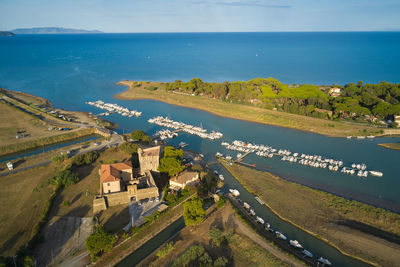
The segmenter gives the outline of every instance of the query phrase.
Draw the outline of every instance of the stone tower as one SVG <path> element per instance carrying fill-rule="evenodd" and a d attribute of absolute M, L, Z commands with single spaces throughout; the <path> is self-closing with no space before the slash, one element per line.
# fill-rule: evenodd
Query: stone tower
<path fill-rule="evenodd" d="M 140 166 L 140 175 L 144 175 L 146 171 L 158 171 L 159 162 L 160 158 L 160 146 L 155 146 L 157 147 L 153 147 L 144 149 L 139 148 L 138 151 L 139 160 Z"/>

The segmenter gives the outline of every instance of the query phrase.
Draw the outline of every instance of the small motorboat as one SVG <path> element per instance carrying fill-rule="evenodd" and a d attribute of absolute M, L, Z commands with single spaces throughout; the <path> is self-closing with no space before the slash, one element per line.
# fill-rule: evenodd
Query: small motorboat
<path fill-rule="evenodd" d="M 306 257 L 308 257 L 312 258 L 313 256 L 313 254 L 307 250 L 304 249 L 302 252 Z"/>
<path fill-rule="evenodd" d="M 298 248 L 302 249 L 304 247 L 296 240 L 291 240 L 289 241 L 290 245 L 291 245 L 296 248 Z"/>
<path fill-rule="evenodd" d="M 318 262 L 321 262 L 322 264 L 322 266 L 328 265 L 329 266 L 333 265 L 332 264 L 329 260 L 322 257 L 321 256 L 318 260 Z"/>

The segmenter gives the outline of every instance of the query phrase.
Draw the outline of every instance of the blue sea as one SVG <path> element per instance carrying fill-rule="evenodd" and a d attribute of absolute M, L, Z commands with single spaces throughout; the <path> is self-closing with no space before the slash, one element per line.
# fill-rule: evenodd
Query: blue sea
<path fill-rule="evenodd" d="M 113 99 L 113 95 L 127 89 L 114 83 L 124 79 L 158 81 L 188 80 L 196 76 L 206 81 L 246 80 L 258 77 L 274 77 L 285 83 L 341 84 L 360 81 L 375 83 L 382 81 L 400 82 L 400 32 L 357 32 L 333 33 L 193 33 L 45 35 L 20 35 L 0 38 L 0 86 L 12 90 L 23 91 L 47 98 L 58 107 L 100 113 L 96 108 L 86 105 L 85 101 L 98 99 L 123 105 L 144 112 L 141 118 L 127 118 L 114 114 L 107 118 L 118 123 L 120 133 L 142 128 L 151 135 L 159 128 L 147 123 L 147 119 L 156 115 L 169 116 L 173 119 L 203 126 L 210 130 L 217 130 L 224 133 L 224 142 L 239 139 L 304 153 L 325 155 L 348 162 L 364 162 L 372 169 L 383 171 L 385 176 L 381 179 L 373 178 L 363 179 L 287 163 L 276 160 L 265 160 L 250 154 L 247 160 L 257 163 L 258 168 L 265 169 L 291 180 L 330 192 L 395 210 L 400 211 L 400 196 L 397 190 L 400 186 L 398 157 L 400 152 L 377 147 L 378 142 L 397 142 L 399 138 L 381 138 L 374 140 L 349 140 L 342 138 L 331 138 L 287 129 L 223 118 L 201 111 L 174 106 L 150 100 L 125 101 Z M 189 147 L 211 157 L 217 151 L 227 153 L 218 141 L 210 141 L 183 134 L 171 143 L 189 142 Z"/>

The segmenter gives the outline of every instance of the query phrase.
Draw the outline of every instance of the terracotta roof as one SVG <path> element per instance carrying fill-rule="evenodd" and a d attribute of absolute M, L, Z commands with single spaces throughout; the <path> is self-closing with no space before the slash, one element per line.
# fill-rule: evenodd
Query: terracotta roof
<path fill-rule="evenodd" d="M 192 180 L 194 177 L 198 175 L 198 173 L 196 172 L 185 171 L 176 176 L 172 177 L 170 180 L 180 184 L 184 185 L 188 182 Z"/>
<path fill-rule="evenodd" d="M 147 148 L 142 150 L 142 157 L 153 156 L 159 156 L 160 154 L 160 146 L 156 146 L 156 147 Z"/>
<path fill-rule="evenodd" d="M 120 181 L 120 171 L 126 170 L 128 169 L 132 169 L 132 163 L 130 162 L 122 162 L 124 163 L 107 164 L 103 164 L 101 165 L 100 174 L 100 179 L 101 183 L 108 182 Z"/>

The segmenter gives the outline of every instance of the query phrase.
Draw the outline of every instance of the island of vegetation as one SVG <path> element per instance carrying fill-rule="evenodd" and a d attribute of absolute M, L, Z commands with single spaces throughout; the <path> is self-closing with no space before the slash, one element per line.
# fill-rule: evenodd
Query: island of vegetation
<path fill-rule="evenodd" d="M 383 82 L 378 84 L 350 83 L 343 86 L 338 85 L 326 86 L 304 85 L 290 85 L 284 84 L 273 78 L 262 79 L 258 78 L 247 81 L 216 83 L 207 83 L 198 78 L 194 78 L 188 82 L 183 82 L 179 80 L 170 83 L 160 82 L 122 81 L 117 84 L 128 86 L 128 90 L 114 96 L 123 99 L 153 99 L 177 105 L 205 110 L 217 115 L 292 128 L 332 136 L 355 136 L 399 134 L 397 125 L 400 120 L 400 85 Z"/>

